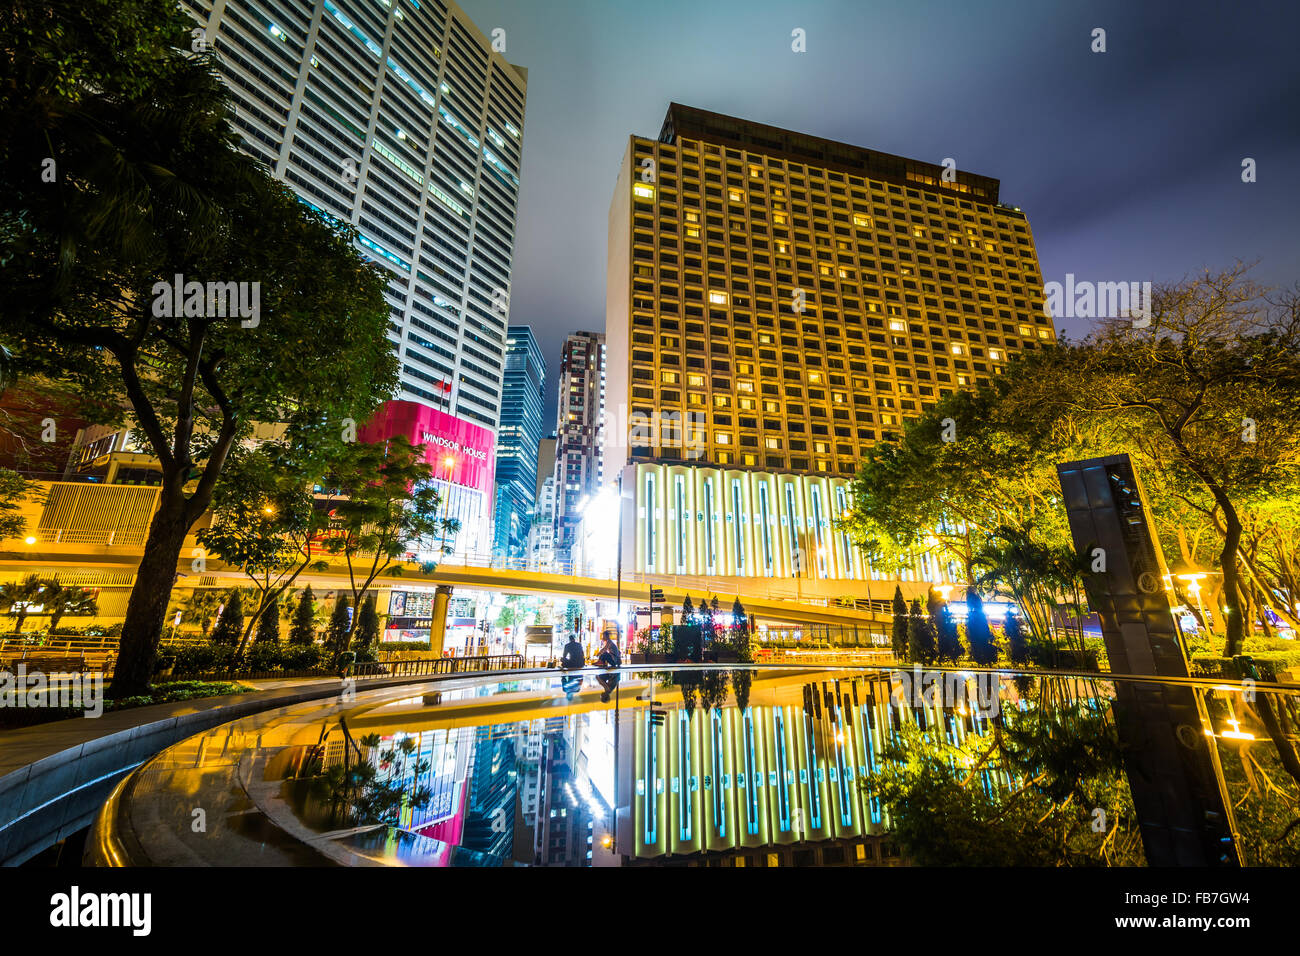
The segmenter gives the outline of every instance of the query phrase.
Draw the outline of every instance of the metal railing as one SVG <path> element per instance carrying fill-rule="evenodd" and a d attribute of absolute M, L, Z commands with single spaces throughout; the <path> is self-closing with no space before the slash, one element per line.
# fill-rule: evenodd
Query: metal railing
<path fill-rule="evenodd" d="M 524 658 L 522 654 L 507 654 L 503 655 L 429 658 L 360 663 L 353 666 L 348 676 L 361 677 L 414 676 L 450 674 L 518 669 L 524 667 Z"/>

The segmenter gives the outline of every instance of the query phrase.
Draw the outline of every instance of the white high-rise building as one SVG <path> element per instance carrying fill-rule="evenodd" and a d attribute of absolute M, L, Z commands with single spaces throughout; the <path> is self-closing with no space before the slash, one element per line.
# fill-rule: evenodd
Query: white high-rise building
<path fill-rule="evenodd" d="M 527 78 L 526 70 L 511 63 L 451 0 L 183 0 L 202 27 L 194 38 L 216 48 L 222 74 L 235 97 L 235 122 L 249 153 L 264 161 L 314 211 L 357 228 L 359 249 L 388 273 L 387 299 L 392 311 L 389 335 L 401 361 L 401 399 L 423 402 L 497 430 L 499 420 Z"/>

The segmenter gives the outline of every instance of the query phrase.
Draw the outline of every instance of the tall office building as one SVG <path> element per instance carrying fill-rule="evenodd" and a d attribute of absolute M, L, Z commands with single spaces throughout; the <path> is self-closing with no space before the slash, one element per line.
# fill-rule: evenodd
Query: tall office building
<path fill-rule="evenodd" d="M 562 350 L 558 388 L 557 439 L 555 454 L 556 533 L 555 548 L 557 561 L 564 562 L 570 559 L 569 550 L 586 501 L 599 490 L 603 482 L 603 453 L 606 400 L 606 349 L 604 333 L 581 331 L 567 336 Z"/>
<path fill-rule="evenodd" d="M 610 209 L 607 289 L 608 401 L 621 432 L 605 444 L 605 475 L 623 475 L 625 516 L 635 520 L 636 535 L 625 535 L 624 567 L 667 573 L 858 578 L 868 570 L 834 522 L 848 506 L 848 484 L 866 447 L 901 434 L 902 423 L 950 392 L 999 375 L 1013 353 L 1054 341 L 1032 235 L 1021 210 L 1001 204 L 996 180 L 673 104 L 658 139 L 630 137 Z"/>
<path fill-rule="evenodd" d="M 523 557 L 527 548 L 527 539 L 536 497 L 539 443 L 542 438 L 544 407 L 545 365 L 540 346 L 529 326 L 511 326 L 508 333 L 505 375 L 501 401 L 502 415 L 497 437 L 495 533 L 494 552 L 513 558 Z"/>
<path fill-rule="evenodd" d="M 388 280 L 386 296 L 391 309 L 390 337 L 401 362 L 401 399 L 419 401 L 495 430 L 499 420 L 527 74 L 492 49 L 492 43 L 451 0 L 183 0 L 203 31 L 197 38 L 216 48 L 223 76 L 235 98 L 234 120 L 248 150 L 296 191 L 302 202 L 326 217 L 358 229 L 357 248 L 383 268 Z"/>

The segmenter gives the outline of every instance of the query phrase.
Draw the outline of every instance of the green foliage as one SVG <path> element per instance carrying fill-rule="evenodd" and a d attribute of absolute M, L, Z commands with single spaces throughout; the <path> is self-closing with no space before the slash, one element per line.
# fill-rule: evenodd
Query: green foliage
<path fill-rule="evenodd" d="M 433 795 L 429 786 L 414 783 L 429 771 L 429 761 L 415 757 L 415 740 L 407 737 L 398 746 L 373 753 L 380 740 L 369 734 L 361 739 L 368 752 L 365 759 L 357 758 L 331 766 L 313 780 L 312 788 L 316 795 L 329 801 L 334 819 L 356 825 L 379 824 L 398 827 L 403 808 L 424 809 Z"/>
<path fill-rule="evenodd" d="M 354 604 L 358 606 L 381 574 L 401 574 L 401 560 L 416 541 L 431 544 L 435 538 L 459 531 L 459 521 L 440 517 L 440 499 L 432 480 L 432 466 L 423 460 L 424 445 L 413 446 L 403 435 L 378 443 L 348 442 L 334 466 L 330 485 L 340 497 L 333 510 L 330 535 L 323 543 L 327 552 L 344 557 L 348 568 Z"/>
<path fill-rule="evenodd" d="M 306 432 L 339 433 L 344 419 L 363 420 L 397 385 L 397 363 L 385 335 L 389 319 L 382 272 L 354 250 L 351 236 L 327 224 L 240 147 L 229 94 L 208 56 L 191 53 L 187 35 L 195 23 L 174 7 L 144 0 L 77 5 L 16 0 L 6 8 L 6 34 L 22 38 L 4 45 L 6 83 L 0 85 L 0 227 L 5 254 L 0 260 L 0 323 L 17 375 L 43 375 L 74 387 L 94 420 L 126 425 L 159 463 L 163 490 L 128 608 L 114 679 L 114 692 L 139 693 L 146 687 L 185 533 L 206 510 L 231 450 L 251 434 L 252 423 L 284 421 Z M 168 316 L 166 286 L 179 274 L 185 282 L 245 283 L 243 291 L 259 290 L 257 317 L 208 306 Z"/>
<path fill-rule="evenodd" d="M 288 670 L 308 670 L 316 667 L 321 664 L 324 656 L 321 648 L 314 644 L 308 645 L 289 644 L 284 650 L 282 656 L 282 666 Z"/>
<path fill-rule="evenodd" d="M 177 675 L 189 675 L 211 673 L 229 670 L 234 666 L 236 648 L 231 644 L 194 643 L 176 646 L 172 652 L 174 656 L 173 673 Z"/>
<path fill-rule="evenodd" d="M 325 644 L 333 658 L 337 659 L 348 650 L 348 644 L 352 628 L 350 621 L 350 606 L 346 594 L 339 593 L 326 630 Z"/>
<path fill-rule="evenodd" d="M 182 621 L 186 623 L 198 624 L 204 637 L 208 636 L 210 629 L 223 600 L 221 593 L 215 589 L 194 589 L 181 607 Z"/>
<path fill-rule="evenodd" d="M 1031 663 L 1031 653 L 1029 641 L 1029 636 L 1021 623 L 1019 615 L 1009 611 L 1005 618 L 1004 626 L 1009 658 L 1011 663 L 1019 667 L 1024 667 Z"/>
<path fill-rule="evenodd" d="M 582 612 L 582 605 L 580 601 L 571 598 L 567 601 L 564 613 L 564 628 L 566 632 L 576 632 L 581 622 Z"/>
<path fill-rule="evenodd" d="M 224 645 L 238 648 L 243 634 L 244 620 L 240 591 L 236 588 L 228 593 L 223 607 L 212 633 L 212 643 L 219 645 Z"/>
<path fill-rule="evenodd" d="M 315 628 L 315 603 L 310 585 L 306 585 L 300 597 L 294 615 L 289 637 L 289 644 L 300 646 L 310 646 L 314 644 L 316 635 Z"/>
<path fill-rule="evenodd" d="M 890 817 L 892 834 L 900 841 L 911 864 L 924 866 L 1058 866 L 1143 865 L 1144 857 L 1129 790 L 1122 771 L 1117 734 L 1102 710 L 1093 711 L 1086 701 L 1052 705 L 1037 702 L 1026 711 L 1005 714 L 1003 731 L 985 737 L 967 736 L 958 747 L 909 723 L 901 728 L 898 740 L 886 746 L 879 769 L 863 784 L 880 799 Z M 986 786 L 985 772 L 1009 774 L 1012 787 Z M 1105 808 L 1105 826 L 1100 826 L 1094 808 Z"/>
<path fill-rule="evenodd" d="M 16 472 L 6 468 L 0 468 L 0 539 L 23 537 L 27 525 L 20 511 L 21 505 L 35 493 L 35 485 Z"/>
<path fill-rule="evenodd" d="M 961 642 L 957 624 L 946 603 L 940 602 L 932 618 L 937 637 L 937 658 L 940 663 L 955 664 L 964 656 L 965 650 Z"/>
<path fill-rule="evenodd" d="M 31 612 L 31 606 L 42 604 L 43 594 L 50 585 L 49 581 L 32 572 L 17 582 L 8 582 L 0 586 L 0 608 L 15 619 L 14 634 L 20 633 L 26 619 Z"/>
<path fill-rule="evenodd" d="M 354 645 L 360 661 L 362 653 L 368 654 L 367 659 L 373 659 L 373 653 L 378 644 L 380 636 L 380 623 L 376 608 L 376 597 L 372 594 L 366 597 L 362 603 L 354 640 Z"/>
<path fill-rule="evenodd" d="M 280 642 L 279 604 L 272 602 L 265 607 L 260 618 L 258 619 L 254 647 L 278 646 Z"/>
<path fill-rule="evenodd" d="M 891 646 L 894 659 L 900 661 L 907 661 L 909 652 L 908 631 L 908 609 L 901 591 L 901 586 L 896 586 L 892 604 Z"/>
<path fill-rule="evenodd" d="M 105 700 L 105 711 L 114 711 L 140 706 L 246 693 L 257 688 L 232 682 L 218 681 L 199 681 L 189 680 L 168 682 L 152 685 L 148 694 Z"/>
<path fill-rule="evenodd" d="M 938 655 L 937 637 L 933 623 L 927 614 L 922 611 L 919 599 L 913 599 L 907 624 L 908 632 L 908 660 L 926 664 L 934 663 Z"/>

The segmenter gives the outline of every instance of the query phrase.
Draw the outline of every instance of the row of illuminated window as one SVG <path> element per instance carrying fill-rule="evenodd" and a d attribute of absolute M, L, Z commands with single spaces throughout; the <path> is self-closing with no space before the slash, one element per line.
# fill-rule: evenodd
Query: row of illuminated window
<path fill-rule="evenodd" d="M 635 141 L 634 156 L 638 170 L 643 159 L 653 157 L 664 171 L 675 172 L 679 162 L 684 173 L 704 174 L 717 173 L 720 178 L 725 166 L 728 182 L 789 181 L 792 186 L 810 186 L 837 195 L 865 199 L 869 190 L 873 198 L 883 199 L 888 194 L 890 204 L 918 208 L 922 203 L 954 205 L 967 210 L 1015 217 L 1015 211 L 1000 205 L 995 207 L 986 202 L 976 203 L 958 196 L 939 194 L 829 169 L 812 164 L 805 164 L 760 152 L 731 148 L 684 138 L 674 143 L 663 143 L 639 138 Z"/>

